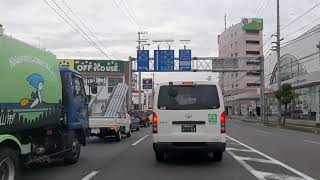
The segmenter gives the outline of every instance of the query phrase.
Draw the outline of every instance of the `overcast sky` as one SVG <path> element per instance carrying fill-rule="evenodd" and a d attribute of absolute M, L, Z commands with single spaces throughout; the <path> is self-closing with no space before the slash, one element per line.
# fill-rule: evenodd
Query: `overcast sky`
<path fill-rule="evenodd" d="M 96 36 L 99 40 L 94 38 L 91 33 L 87 33 L 109 56 L 115 59 L 125 59 L 129 56 L 136 56 L 137 34 L 138 30 L 146 30 L 151 41 L 159 39 L 174 39 L 173 49 L 183 48 L 179 41 L 181 39 L 191 39 L 190 47 L 194 56 L 218 56 L 217 36 L 224 30 L 224 14 L 227 13 L 227 26 L 239 23 L 242 17 L 264 17 L 264 29 L 265 39 L 275 32 L 276 24 L 276 0 L 103 0 L 64 0 Z M 106 57 L 93 47 L 73 29 L 46 4 L 44 0 L 1 0 L 0 11 L 0 24 L 3 24 L 7 34 L 34 45 L 48 49 L 54 53 L 60 58 L 69 58 L 78 57 L 96 59 L 106 59 Z M 281 0 L 281 25 L 283 26 L 298 17 L 313 6 L 318 3 L 318 0 Z M 286 40 L 292 39 L 320 22 L 320 7 L 318 7 L 280 33 L 285 34 L 301 29 L 301 30 L 287 37 Z M 197 79 L 204 80 L 211 75 L 216 78 L 216 74 L 208 73 L 167 73 L 156 75 L 157 81 L 165 81 L 166 78 L 184 80 L 189 79 L 193 80 Z M 72 15 L 61 0 L 55 0 L 68 14 Z M 50 5 L 59 10 L 52 0 L 46 0 Z M 132 12 L 133 20 L 129 18 L 128 9 Z M 151 44 L 150 49 L 156 49 L 156 44 Z M 160 47 L 166 49 L 166 45 Z M 103 47 L 99 41 L 103 43 Z"/>

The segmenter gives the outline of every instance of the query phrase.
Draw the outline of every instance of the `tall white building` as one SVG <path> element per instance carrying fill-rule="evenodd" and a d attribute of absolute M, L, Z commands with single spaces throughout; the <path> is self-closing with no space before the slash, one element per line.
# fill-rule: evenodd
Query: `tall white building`
<path fill-rule="evenodd" d="M 260 100 L 259 92 L 260 86 L 260 73 L 244 72 L 228 72 L 226 73 L 220 73 L 220 84 L 223 90 L 226 111 L 228 115 L 234 114 L 239 115 L 259 114 Z M 218 36 L 219 52 L 219 57 L 258 57 L 263 55 L 263 47 L 262 30 L 258 30 L 263 28 L 261 27 L 254 26 L 251 28 L 247 26 L 245 28 L 244 23 L 250 23 L 252 19 L 244 19 L 239 23 L 230 27 Z M 260 64 L 255 61 L 245 60 L 239 60 L 239 68 L 244 69 L 249 69 L 255 66 L 260 66 Z M 262 27 L 262 21 L 261 24 Z"/>

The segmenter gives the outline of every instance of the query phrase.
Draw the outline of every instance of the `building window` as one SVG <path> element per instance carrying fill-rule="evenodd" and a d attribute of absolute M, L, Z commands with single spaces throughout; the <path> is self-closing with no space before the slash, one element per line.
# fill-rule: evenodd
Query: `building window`
<path fill-rule="evenodd" d="M 232 85 L 232 88 L 234 88 L 234 85 Z"/>
<path fill-rule="evenodd" d="M 260 62 L 254 61 L 247 61 L 247 63 L 245 64 L 250 65 L 260 65 Z"/>
<path fill-rule="evenodd" d="M 238 55 L 238 52 L 235 52 L 235 57 L 239 56 Z"/>
<path fill-rule="evenodd" d="M 260 41 L 252 40 L 246 40 L 246 44 L 255 44 L 259 45 L 260 43 Z"/>
<path fill-rule="evenodd" d="M 260 73 L 258 72 L 247 72 L 246 75 L 249 76 L 260 76 Z"/>
<path fill-rule="evenodd" d="M 247 83 L 247 87 L 259 87 L 260 85 L 260 83 Z"/>
<path fill-rule="evenodd" d="M 233 53 L 231 53 L 231 57 L 233 57 Z"/>
<path fill-rule="evenodd" d="M 259 30 L 246 30 L 246 34 L 253 35 L 259 35 Z"/>
<path fill-rule="evenodd" d="M 231 34 L 231 39 L 233 36 L 233 34 Z"/>
<path fill-rule="evenodd" d="M 246 54 L 249 55 L 260 55 L 260 51 L 246 51 Z"/>
<path fill-rule="evenodd" d="M 235 76 L 236 77 L 238 77 L 238 73 L 236 71 Z"/>
<path fill-rule="evenodd" d="M 231 48 L 233 48 L 233 44 L 231 44 Z"/>
<path fill-rule="evenodd" d="M 123 78 L 108 78 L 108 93 L 111 93 L 114 87 L 118 84 L 123 82 Z"/>
<path fill-rule="evenodd" d="M 237 87 L 238 87 L 238 84 L 234 85 Z"/>
<path fill-rule="evenodd" d="M 235 46 L 239 43 L 236 41 L 235 44 Z"/>
<path fill-rule="evenodd" d="M 232 78 L 234 78 L 234 74 L 232 72 L 231 77 Z"/>
<path fill-rule="evenodd" d="M 302 75 L 306 74 L 306 70 L 305 69 L 298 58 L 290 54 L 286 54 L 281 58 L 280 69 L 280 77 L 281 81 L 284 81 L 301 76 Z M 275 67 L 272 74 L 270 82 L 270 84 L 274 84 L 277 80 L 277 67 Z"/>

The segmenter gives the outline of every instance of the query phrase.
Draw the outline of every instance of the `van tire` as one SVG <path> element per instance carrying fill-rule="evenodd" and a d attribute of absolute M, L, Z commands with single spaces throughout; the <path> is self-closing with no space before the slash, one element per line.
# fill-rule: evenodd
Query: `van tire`
<path fill-rule="evenodd" d="M 155 151 L 155 156 L 157 161 L 160 162 L 164 161 L 165 159 L 165 153 L 160 151 Z"/>
<path fill-rule="evenodd" d="M 140 131 L 140 127 L 138 127 L 137 126 L 136 131 Z"/>
<path fill-rule="evenodd" d="M 216 162 L 221 162 L 223 157 L 223 152 L 221 151 L 217 151 L 219 152 L 213 152 L 213 156 L 212 160 Z"/>
<path fill-rule="evenodd" d="M 19 161 L 18 152 L 10 148 L 6 147 L 0 147 L 0 162 L 4 162 L 6 159 L 10 160 L 6 162 L 6 165 L 11 167 L 7 167 L 9 172 L 9 176 L 8 180 L 15 180 L 19 179 Z"/>

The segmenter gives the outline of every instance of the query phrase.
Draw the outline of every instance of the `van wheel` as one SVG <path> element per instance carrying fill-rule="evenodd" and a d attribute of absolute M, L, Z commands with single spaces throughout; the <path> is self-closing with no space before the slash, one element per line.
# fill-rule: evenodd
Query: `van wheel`
<path fill-rule="evenodd" d="M 157 161 L 160 162 L 164 161 L 165 159 L 165 153 L 163 152 L 155 151 L 155 156 Z"/>
<path fill-rule="evenodd" d="M 122 138 L 122 137 L 121 133 L 122 135 L 120 128 L 117 133 L 115 138 L 116 142 L 120 142 Z"/>
<path fill-rule="evenodd" d="M 5 147 L 1 147 L 0 150 L 0 179 L 7 180 L 16 180 L 18 177 L 19 164 L 19 160 L 18 153 L 12 149 L 10 148 Z"/>
<path fill-rule="evenodd" d="M 224 152 L 221 151 L 217 152 L 213 152 L 213 155 L 212 160 L 218 162 L 222 161 L 223 153 Z"/>
<path fill-rule="evenodd" d="M 75 135 L 73 140 L 70 148 L 72 148 L 67 152 L 66 153 L 64 158 L 64 162 L 67 164 L 73 164 L 77 162 L 78 162 L 80 155 L 81 149 L 81 145 L 77 138 L 76 139 Z"/>
<path fill-rule="evenodd" d="M 137 126 L 136 131 L 140 131 L 140 127 L 138 127 Z"/>

